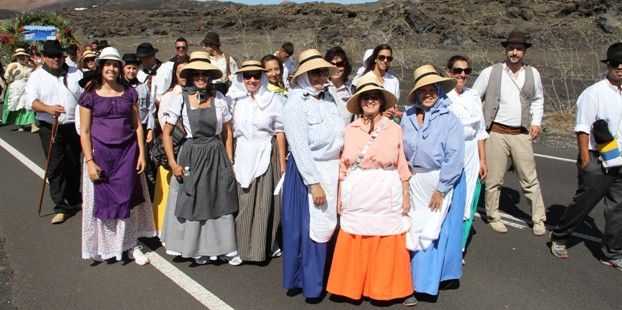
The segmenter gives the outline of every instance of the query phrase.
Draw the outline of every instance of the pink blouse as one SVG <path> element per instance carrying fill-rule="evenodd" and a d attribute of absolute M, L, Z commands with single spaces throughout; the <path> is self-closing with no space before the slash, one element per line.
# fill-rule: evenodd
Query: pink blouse
<path fill-rule="evenodd" d="M 381 120 L 374 125 L 376 129 L 384 119 L 385 124 L 375 141 L 373 141 L 358 168 L 365 169 L 390 168 L 397 169 L 401 180 L 405 181 L 409 180 L 411 174 L 406 161 L 403 146 L 403 139 L 401 127 L 389 119 L 383 116 Z M 343 180 L 347 174 L 349 166 L 356 161 L 357 157 L 361 154 L 363 147 L 368 143 L 370 136 L 363 126 L 363 119 L 359 118 L 350 124 L 345 128 L 344 139 L 344 146 L 340 161 L 340 168 L 339 179 Z"/>

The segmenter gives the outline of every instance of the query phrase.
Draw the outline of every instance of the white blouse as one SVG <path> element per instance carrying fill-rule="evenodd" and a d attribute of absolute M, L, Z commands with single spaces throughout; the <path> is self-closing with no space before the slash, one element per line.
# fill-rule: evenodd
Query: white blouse
<path fill-rule="evenodd" d="M 182 121 L 187 133 L 186 138 L 192 138 L 192 129 L 189 122 L 187 111 L 187 105 L 183 103 L 183 94 L 179 93 L 172 96 L 169 109 L 162 115 L 166 117 L 166 122 L 172 125 L 176 124 L 180 116 L 182 117 Z M 214 106 L 216 110 L 217 123 L 216 128 L 216 135 L 221 134 L 223 124 L 232 120 L 232 116 L 228 108 L 225 96 L 218 92 L 215 92 L 216 96 L 214 99 Z"/>
<path fill-rule="evenodd" d="M 236 178 L 242 188 L 248 188 L 254 179 L 264 174 L 267 170 L 270 164 L 272 145 L 272 137 L 279 132 L 283 132 L 283 127 L 282 116 L 284 104 L 284 97 L 274 93 L 264 91 L 262 96 L 256 96 L 256 100 L 249 96 L 233 99 L 229 97 L 231 108 L 233 111 L 233 135 L 236 141 L 234 170 Z"/>
<path fill-rule="evenodd" d="M 458 118 L 464 126 L 464 130 L 465 140 L 468 141 L 475 139 L 480 140 L 484 140 L 488 138 L 482 108 L 482 103 L 478 93 L 475 90 L 465 87 L 462 94 L 458 94 L 454 89 L 446 95 L 452 102 L 449 108 Z"/>
<path fill-rule="evenodd" d="M 250 97 L 246 97 L 234 100 L 230 103 L 233 111 L 233 137 L 238 138 L 242 137 L 248 140 L 259 141 L 270 141 L 273 136 L 278 132 L 283 132 L 283 126 L 282 117 L 285 100 L 282 96 L 275 94 L 270 94 L 273 95 L 272 100 L 265 102 L 256 101 Z"/>

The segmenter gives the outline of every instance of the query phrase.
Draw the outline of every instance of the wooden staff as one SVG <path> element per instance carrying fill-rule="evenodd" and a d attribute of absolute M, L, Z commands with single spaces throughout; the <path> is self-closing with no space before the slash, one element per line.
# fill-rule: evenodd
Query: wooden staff
<path fill-rule="evenodd" d="M 53 144 L 54 145 L 59 123 L 58 120 L 58 116 L 54 116 L 54 121 L 52 125 L 51 136 L 50 141 L 48 146 L 48 150 L 46 160 L 45 170 L 42 184 L 39 199 L 38 211 L 38 215 L 40 216 L 42 207 L 45 190 L 50 162 L 52 154 Z"/>

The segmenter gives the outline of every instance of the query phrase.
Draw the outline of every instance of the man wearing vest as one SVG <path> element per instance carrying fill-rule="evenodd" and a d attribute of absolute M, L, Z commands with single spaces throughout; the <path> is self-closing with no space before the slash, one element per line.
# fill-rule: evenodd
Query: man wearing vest
<path fill-rule="evenodd" d="M 158 49 L 154 48 L 151 43 L 145 42 L 138 45 L 136 52 L 136 56 L 141 65 L 141 70 L 137 73 L 136 77 L 139 82 L 147 86 L 148 92 L 147 100 L 144 102 L 146 107 L 156 107 L 150 108 L 151 113 L 155 113 L 155 109 L 159 106 L 159 102 L 162 96 L 168 89 L 171 83 L 173 63 L 171 62 L 162 63 L 156 56 Z M 155 184 L 156 169 L 151 160 L 147 160 L 146 174 L 150 193 L 152 196 Z M 149 135 L 147 130 L 146 138 L 153 138 L 153 134 Z M 141 115 L 142 120 L 147 121 L 143 116 Z M 145 142 L 150 143 L 151 139 Z M 145 111 L 141 107 L 141 112 Z"/>
<path fill-rule="evenodd" d="M 483 110 L 487 129 L 491 135 L 486 144 L 486 153 L 488 172 L 485 182 L 485 198 L 486 212 L 490 227 L 496 232 L 506 233 L 507 229 L 501 221 L 499 206 L 500 189 L 510 160 L 516 170 L 523 192 L 531 207 L 534 235 L 540 236 L 546 233 L 544 222 L 546 219 L 545 208 L 537 175 L 532 142 L 538 136 L 543 115 L 543 89 L 539 73 L 536 69 L 522 62 L 527 49 L 532 45 L 528 41 L 525 33 L 513 30 L 501 44 L 505 48 L 506 58 L 504 62 L 495 64 L 483 70 L 473 85 L 483 99 Z"/>
<path fill-rule="evenodd" d="M 80 160 L 81 146 L 79 136 L 76 131 L 75 122 L 75 112 L 82 89 L 78 83 L 82 78 L 82 72 L 76 68 L 67 65 L 61 44 L 56 40 L 48 40 L 43 44 L 44 65 L 31 74 L 25 88 L 26 100 L 26 109 L 35 111 L 37 119 L 40 123 L 39 135 L 45 156 L 49 156 L 48 178 L 50 195 L 55 205 L 54 210 L 55 215 L 52 219 L 52 225 L 61 223 L 81 209 L 82 196 L 80 192 L 81 168 Z M 52 129 L 55 117 L 58 117 L 58 128 L 55 137 L 52 137 Z M 52 138 L 55 138 L 50 154 L 48 154 L 48 146 L 51 142 Z"/>
<path fill-rule="evenodd" d="M 602 263 L 622 270 L 622 161 L 620 157 L 620 146 L 622 142 L 622 137 L 620 130 L 622 123 L 622 43 L 618 42 L 610 46 L 607 51 L 607 58 L 601 61 L 607 65 L 607 74 L 605 78 L 590 86 L 582 92 L 577 101 L 576 124 L 574 130 L 576 134 L 579 153 L 577 164 L 579 184 L 572 202 L 567 208 L 551 234 L 551 253 L 560 258 L 567 258 L 567 242 L 571 235 L 583 222 L 593 208 L 604 198 L 605 224 L 602 240 L 602 250 L 605 256 L 601 259 Z"/>

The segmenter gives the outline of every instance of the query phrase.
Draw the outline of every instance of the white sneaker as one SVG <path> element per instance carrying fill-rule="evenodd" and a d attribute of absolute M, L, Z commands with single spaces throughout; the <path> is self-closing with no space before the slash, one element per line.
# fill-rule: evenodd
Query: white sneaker
<path fill-rule="evenodd" d="M 149 260 L 141 250 L 142 246 L 137 246 L 132 250 L 128 251 L 128 256 L 129 258 L 134 260 L 136 264 L 141 265 L 145 265 L 149 263 L 150 262 Z"/>
<path fill-rule="evenodd" d="M 239 256 L 237 250 L 235 251 L 233 251 L 225 255 L 221 255 L 219 258 L 224 261 L 227 261 L 230 265 L 235 266 L 241 265 L 243 261 L 242 260 Z"/>
<path fill-rule="evenodd" d="M 281 257 L 282 255 L 282 250 L 279 248 L 277 248 L 272 254 L 272 258 L 274 258 Z"/>
<path fill-rule="evenodd" d="M 199 265 L 204 265 L 208 263 L 209 259 L 209 257 L 207 256 L 198 256 L 194 258 L 195 263 Z"/>

